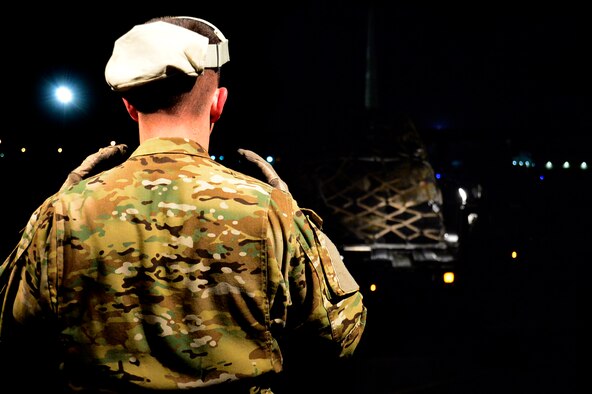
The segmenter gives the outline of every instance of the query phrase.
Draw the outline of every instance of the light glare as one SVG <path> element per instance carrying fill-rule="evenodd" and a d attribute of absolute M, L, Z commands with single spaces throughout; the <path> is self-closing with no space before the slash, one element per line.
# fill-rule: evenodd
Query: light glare
<path fill-rule="evenodd" d="M 71 90 L 65 86 L 61 86 L 56 89 L 55 94 L 56 97 L 58 101 L 64 104 L 67 104 L 71 102 L 73 98 L 73 94 Z"/>

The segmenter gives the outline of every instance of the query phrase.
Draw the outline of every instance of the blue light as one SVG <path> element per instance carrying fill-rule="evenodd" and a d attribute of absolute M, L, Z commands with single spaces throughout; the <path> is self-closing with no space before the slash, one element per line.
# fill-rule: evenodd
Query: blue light
<path fill-rule="evenodd" d="M 55 96 L 58 101 L 63 104 L 68 104 L 73 100 L 74 96 L 74 95 L 72 91 L 69 87 L 65 86 L 61 86 L 57 87 L 55 91 Z"/>
<path fill-rule="evenodd" d="M 80 116 L 87 114 L 88 104 L 88 98 L 85 93 L 86 89 L 84 85 L 83 81 L 79 80 L 71 75 L 63 75 L 56 77 L 53 81 L 49 80 L 43 88 L 43 98 L 51 115 L 60 117 L 62 121 L 73 120 Z M 56 107 L 60 110 L 55 112 Z"/>
<path fill-rule="evenodd" d="M 448 128 L 448 122 L 442 120 L 433 123 L 433 128 L 437 130 L 443 130 Z"/>

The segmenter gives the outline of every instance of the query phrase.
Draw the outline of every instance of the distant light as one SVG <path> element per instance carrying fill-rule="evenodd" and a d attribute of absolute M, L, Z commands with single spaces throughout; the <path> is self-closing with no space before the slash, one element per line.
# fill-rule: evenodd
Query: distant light
<path fill-rule="evenodd" d="M 549 161 L 545 164 L 545 168 L 551 170 L 549 169 L 553 169 L 553 165 L 551 161 Z"/>
<path fill-rule="evenodd" d="M 51 79 L 44 88 L 44 99 L 48 105 L 47 108 L 52 116 L 59 116 L 62 121 L 74 119 L 84 113 L 84 109 L 88 107 L 87 98 L 85 92 L 84 82 L 75 76 L 70 74 L 66 75 L 60 75 Z M 60 111 L 55 111 L 58 107 Z"/>
<path fill-rule="evenodd" d="M 63 151 L 63 150 L 60 146 L 57 150 L 58 153 L 62 153 Z"/>
<path fill-rule="evenodd" d="M 564 162 L 562 167 L 565 169 L 569 169 L 570 167 L 570 163 L 567 161 Z"/>
<path fill-rule="evenodd" d="M 441 179 L 441 174 L 440 173 L 436 173 L 435 176 L 436 179 Z"/>
<path fill-rule="evenodd" d="M 222 155 L 218 156 L 214 155 L 212 155 L 209 157 L 213 160 L 220 160 L 220 161 L 224 160 L 224 156 Z"/>
<path fill-rule="evenodd" d="M 456 159 L 452 161 L 451 164 L 453 167 L 458 168 L 462 166 L 462 161 L 457 159 Z"/>
<path fill-rule="evenodd" d="M 526 153 L 519 153 L 512 161 L 512 165 L 515 166 L 525 167 L 527 168 L 534 167 L 535 165 L 534 161 L 530 158 L 530 154 Z"/>
<path fill-rule="evenodd" d="M 60 103 L 66 104 L 70 103 L 73 99 L 73 93 L 71 89 L 65 86 L 60 86 L 56 88 L 55 95 L 55 96 Z"/>
<path fill-rule="evenodd" d="M 370 290 L 371 292 L 375 292 L 377 289 L 377 288 L 376 284 L 371 284 L 370 286 Z"/>
<path fill-rule="evenodd" d="M 440 121 L 433 123 L 433 127 L 437 130 L 443 130 L 448 128 L 448 123 L 445 121 Z"/>
<path fill-rule="evenodd" d="M 544 180 L 544 175 L 540 175 L 539 178 L 541 181 Z"/>
<path fill-rule="evenodd" d="M 511 255 L 512 259 L 516 259 L 518 255 L 516 251 L 512 251 Z"/>
<path fill-rule="evenodd" d="M 589 169 L 588 168 L 588 166 L 586 162 L 582 162 L 580 165 L 580 169 L 585 170 Z"/>
<path fill-rule="evenodd" d="M 21 150 L 22 153 L 25 153 L 26 152 L 26 148 L 24 147 L 22 147 Z"/>
<path fill-rule="evenodd" d="M 444 239 L 448 242 L 452 243 L 456 243 L 459 241 L 459 237 L 458 234 L 445 232 L 447 233 L 444 234 Z"/>
<path fill-rule="evenodd" d="M 267 156 L 266 159 L 267 162 L 272 163 L 274 160 L 275 159 L 271 156 Z"/>
<path fill-rule="evenodd" d="M 466 205 L 467 199 L 468 196 L 466 191 L 462 188 L 458 188 L 458 193 L 461 199 L 461 205 L 464 206 Z"/>
<path fill-rule="evenodd" d="M 443 279 L 444 283 L 450 284 L 454 282 L 455 278 L 455 276 L 454 272 L 445 272 L 443 275 Z"/>

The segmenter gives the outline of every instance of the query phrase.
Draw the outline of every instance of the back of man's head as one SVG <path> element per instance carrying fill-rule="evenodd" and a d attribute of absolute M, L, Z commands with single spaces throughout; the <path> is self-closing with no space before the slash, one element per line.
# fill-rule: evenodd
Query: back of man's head
<path fill-rule="evenodd" d="M 125 97 L 139 112 L 150 113 L 162 110 L 174 110 L 193 88 L 197 78 L 201 78 L 202 89 L 212 90 L 218 86 L 220 67 L 229 60 L 227 40 L 215 26 L 204 20 L 191 17 L 166 16 L 152 19 L 143 24 L 135 26 L 115 42 L 113 53 L 106 66 L 105 75 L 107 82 L 113 90 Z"/>

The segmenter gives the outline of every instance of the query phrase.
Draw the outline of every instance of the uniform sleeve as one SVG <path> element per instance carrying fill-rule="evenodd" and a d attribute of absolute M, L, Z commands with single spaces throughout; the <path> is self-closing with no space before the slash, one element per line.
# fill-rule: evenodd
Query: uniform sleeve
<path fill-rule="evenodd" d="M 281 256 L 278 260 L 287 289 L 285 316 L 286 329 L 310 339 L 309 343 L 321 343 L 332 353 L 340 357 L 351 356 L 359 343 L 365 327 L 367 311 L 358 285 L 346 267 L 336 247 L 321 229 L 322 221 L 313 211 L 299 208 L 296 202 L 291 198 L 287 202 L 283 201 L 283 214 L 279 214 L 285 221 L 277 220 L 277 224 L 272 226 L 272 232 L 275 239 L 275 249 Z M 281 199 L 273 199 L 281 210 Z"/>
<path fill-rule="evenodd" d="M 55 297 L 55 287 L 49 285 L 49 275 L 55 275 L 54 265 L 50 264 L 50 249 L 53 213 L 52 207 L 48 198 L 31 216 L 16 248 L 0 266 L 0 337 L 4 338 L 17 329 L 18 323 L 23 324 L 31 320 L 41 320 L 47 317 Z"/>
<path fill-rule="evenodd" d="M 49 271 L 47 248 L 53 233 L 51 206 L 43 205 L 31 217 L 16 248 L 0 266 L 0 358 L 3 362 L 2 374 L 22 387 L 23 391 L 40 392 L 58 392 L 62 390 L 60 386 L 60 355 L 62 351 L 56 337 L 56 327 L 53 320 L 55 316 L 50 304 L 50 288 L 48 278 L 53 275 Z M 51 290 L 54 295 L 56 290 Z"/>

